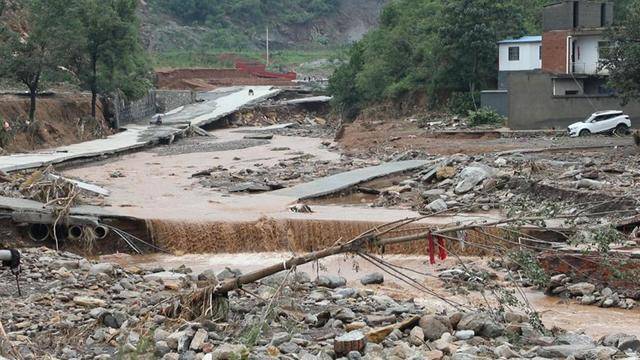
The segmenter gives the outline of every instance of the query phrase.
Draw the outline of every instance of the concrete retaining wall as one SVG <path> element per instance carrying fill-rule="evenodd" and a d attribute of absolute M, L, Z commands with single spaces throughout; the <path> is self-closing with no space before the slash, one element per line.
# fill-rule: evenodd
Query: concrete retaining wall
<path fill-rule="evenodd" d="M 508 97 L 509 95 L 507 90 L 497 90 L 493 91 L 481 91 L 481 106 L 489 108 L 495 110 L 499 114 L 505 117 L 509 116 L 509 101 Z"/>
<path fill-rule="evenodd" d="M 508 126 L 513 129 L 522 130 L 555 128 L 562 129 L 574 122 L 585 119 L 589 115 L 596 111 L 607 110 L 622 110 L 632 118 L 632 126 L 637 127 L 640 122 L 640 103 L 636 101 L 623 107 L 619 98 L 612 96 L 583 96 L 553 96 L 553 84 L 551 75 L 544 73 L 512 73 L 509 77 L 509 107 Z"/>

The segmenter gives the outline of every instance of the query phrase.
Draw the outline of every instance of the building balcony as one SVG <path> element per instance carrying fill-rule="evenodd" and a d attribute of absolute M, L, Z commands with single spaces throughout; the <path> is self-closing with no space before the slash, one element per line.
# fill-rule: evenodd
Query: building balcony
<path fill-rule="evenodd" d="M 570 74 L 589 75 L 609 75 L 608 70 L 601 68 L 599 62 L 571 62 L 569 72 Z"/>

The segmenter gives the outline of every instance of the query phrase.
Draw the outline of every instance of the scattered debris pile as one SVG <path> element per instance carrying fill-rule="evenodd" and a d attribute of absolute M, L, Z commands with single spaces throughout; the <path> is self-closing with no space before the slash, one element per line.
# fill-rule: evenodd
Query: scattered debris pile
<path fill-rule="evenodd" d="M 34 360 L 48 356 L 64 359 L 100 359 L 149 357 L 167 359 L 227 359 L 279 357 L 305 359 L 361 358 L 365 359 L 524 358 L 546 358 L 605 359 L 637 353 L 640 349 L 640 339 L 624 334 L 612 334 L 597 341 L 578 333 L 553 332 L 539 327 L 539 323 L 520 312 L 507 311 L 496 313 L 450 308 L 430 308 L 412 300 L 401 300 L 378 294 L 375 285 L 361 289 L 347 287 L 345 279 L 338 276 L 321 276 L 313 281 L 307 274 L 294 271 L 273 276 L 229 294 L 229 311 L 226 319 L 216 322 L 204 319 L 188 322 L 174 320 L 161 314 L 163 307 L 177 295 L 199 286 L 242 275 L 238 270 L 229 269 L 217 274 L 207 270 L 197 276 L 184 267 L 167 271 L 161 268 L 148 271 L 105 263 L 94 263 L 68 253 L 59 253 L 46 249 L 23 250 L 24 270 L 22 280 L 27 299 L 15 297 L 12 278 L 0 271 L 0 306 L 12 310 L 0 313 L 0 322 L 6 333 L 0 335 L 0 355 Z M 381 274 L 368 274 L 363 280 L 379 279 Z"/>
<path fill-rule="evenodd" d="M 44 170 L 37 170 L 30 173 L 24 173 L 0 174 L 0 195 L 8 197 L 23 198 L 37 201 L 43 203 L 47 206 L 54 204 L 60 205 L 64 202 L 74 205 L 79 202 L 79 194 L 74 184 L 59 176 L 54 173 L 52 168 L 50 167 Z"/>
<path fill-rule="evenodd" d="M 371 166 L 371 162 L 345 157 L 341 158 L 339 162 L 320 160 L 313 160 L 313 155 L 292 153 L 293 157 L 289 159 L 279 161 L 276 165 L 268 167 L 258 164 L 251 168 L 244 168 L 239 170 L 227 168 L 220 166 L 194 173 L 191 177 L 198 178 L 200 183 L 204 187 L 232 192 L 265 192 L 280 189 L 301 183 L 312 181 L 319 178 L 367 166 Z M 272 151 L 289 151 L 289 148 L 273 148 Z"/>
<path fill-rule="evenodd" d="M 243 127 L 262 127 L 276 125 L 288 125 L 288 126 L 276 129 L 269 130 L 269 133 L 286 136 L 295 136 L 325 138 L 332 138 L 339 127 L 339 123 L 330 112 L 330 108 L 323 104 L 316 106 L 290 105 L 287 106 L 274 104 L 272 105 L 263 105 L 245 109 L 235 113 L 231 122 L 234 126 Z"/>
<path fill-rule="evenodd" d="M 369 202 L 369 206 L 411 208 L 426 214 L 440 213 L 473 212 L 500 210 L 510 217 L 538 216 L 550 218 L 557 217 L 569 217 L 578 224 L 595 223 L 606 223 L 605 217 L 611 219 L 638 214 L 640 193 L 636 193 L 639 173 L 632 165 L 638 161 L 638 155 L 617 159 L 609 155 L 598 157 L 584 157 L 571 153 L 557 154 L 551 158 L 543 154 L 516 154 L 472 156 L 459 154 L 446 157 L 416 156 L 430 159 L 434 165 L 408 174 L 403 178 L 395 178 L 392 186 L 380 187 L 374 182 L 354 188 L 354 193 L 366 188 L 369 193 L 379 195 L 377 199 Z M 395 157 L 405 159 L 409 153 Z M 598 214 L 598 216 L 587 216 L 587 214 Z"/>

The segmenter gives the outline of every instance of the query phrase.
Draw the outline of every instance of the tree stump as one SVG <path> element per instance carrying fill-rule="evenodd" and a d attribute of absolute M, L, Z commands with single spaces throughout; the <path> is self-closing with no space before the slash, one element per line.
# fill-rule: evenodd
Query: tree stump
<path fill-rule="evenodd" d="M 364 335 L 359 331 L 353 331 L 336 338 L 334 342 L 334 350 L 337 356 L 342 356 L 347 355 L 350 351 L 356 351 L 361 352 L 365 347 L 366 343 L 366 339 Z"/>

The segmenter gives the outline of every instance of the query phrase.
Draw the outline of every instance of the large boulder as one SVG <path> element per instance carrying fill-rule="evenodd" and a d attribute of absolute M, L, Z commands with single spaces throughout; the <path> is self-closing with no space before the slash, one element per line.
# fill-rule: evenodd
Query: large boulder
<path fill-rule="evenodd" d="M 585 295 L 592 295 L 596 288 L 593 284 L 585 282 L 581 282 L 579 283 L 578 283 L 567 286 L 567 290 L 571 293 L 571 295 L 577 296 L 580 295 L 584 296 Z"/>
<path fill-rule="evenodd" d="M 372 273 L 364 276 L 360 281 L 363 285 L 380 284 L 384 283 L 384 275 L 380 273 Z"/>
<path fill-rule="evenodd" d="M 326 276 L 321 276 L 315 281 L 318 286 L 330 288 L 332 289 L 344 286 L 346 285 L 346 279 L 340 276 L 337 276 L 330 275 Z"/>
<path fill-rule="evenodd" d="M 427 205 L 427 209 L 435 213 L 442 212 L 448 209 L 448 205 L 445 201 L 441 199 L 437 199 Z"/>
<path fill-rule="evenodd" d="M 444 333 L 451 333 L 452 331 L 448 317 L 428 315 L 424 315 L 420 320 L 418 325 L 423 329 L 424 337 L 430 341 L 434 341 L 440 339 Z"/>
<path fill-rule="evenodd" d="M 483 164 L 474 164 L 463 169 L 459 175 L 459 181 L 455 187 L 454 192 L 459 195 L 464 194 L 472 190 L 476 186 L 483 182 L 486 179 L 495 175 L 497 170 Z"/>
<path fill-rule="evenodd" d="M 476 335 L 488 338 L 494 338 L 503 335 L 505 330 L 503 326 L 492 319 L 489 314 L 483 313 L 466 313 L 457 325 L 457 330 L 473 330 Z"/>
<path fill-rule="evenodd" d="M 226 360 L 243 359 L 249 356 L 249 352 L 244 345 L 222 344 L 211 353 L 206 355 L 211 357 L 206 357 L 203 359 L 220 360 Z"/>
<path fill-rule="evenodd" d="M 565 359 L 576 354 L 591 350 L 595 348 L 595 346 L 591 345 L 575 344 L 577 345 L 558 345 L 539 347 L 537 350 L 537 355 L 544 358 L 561 358 Z"/>

